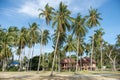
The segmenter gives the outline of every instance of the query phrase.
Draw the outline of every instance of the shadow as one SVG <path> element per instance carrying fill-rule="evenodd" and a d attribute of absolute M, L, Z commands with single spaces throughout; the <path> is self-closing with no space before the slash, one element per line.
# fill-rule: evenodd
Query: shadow
<path fill-rule="evenodd" d="M 0 78 L 0 80 L 25 80 L 30 77 L 33 77 L 30 75 L 26 75 L 24 76 L 18 76 L 6 78 Z"/>
<path fill-rule="evenodd" d="M 120 74 L 108 73 L 91 73 L 94 75 L 98 75 L 108 78 L 114 78 L 120 80 Z"/>

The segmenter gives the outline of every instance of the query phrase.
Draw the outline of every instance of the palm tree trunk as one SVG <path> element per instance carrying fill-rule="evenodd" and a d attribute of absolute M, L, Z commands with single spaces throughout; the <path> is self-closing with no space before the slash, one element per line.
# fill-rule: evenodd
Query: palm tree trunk
<path fill-rule="evenodd" d="M 81 56 L 80 61 L 80 69 L 82 72 L 82 60 L 81 62 L 82 58 L 82 54 Z"/>
<path fill-rule="evenodd" d="M 3 61 L 2 72 L 6 71 L 5 70 L 6 63 L 6 59 L 4 57 Z"/>
<path fill-rule="evenodd" d="M 39 73 L 39 69 L 40 69 L 40 58 L 41 58 L 41 54 L 42 54 L 42 44 L 43 42 L 42 42 L 42 39 L 43 37 L 41 36 L 41 40 L 40 43 L 41 45 L 40 45 L 41 47 L 40 48 L 39 62 L 38 63 L 37 73 Z M 41 34 L 42 35 L 42 34 Z"/>
<path fill-rule="evenodd" d="M 59 59 L 58 63 L 59 61 L 58 72 L 62 71 L 61 70 L 60 59 L 60 53 L 59 55 Z"/>
<path fill-rule="evenodd" d="M 116 55 L 113 60 L 113 69 L 116 73 Z"/>
<path fill-rule="evenodd" d="M 42 52 L 42 43 L 41 45 L 40 52 L 38 65 L 37 72 L 38 73 L 39 73 L 40 65 L 41 56 Z"/>
<path fill-rule="evenodd" d="M 58 63 L 57 59 L 57 55 L 56 54 L 55 61 L 55 65 L 56 63 L 55 68 L 56 68 L 55 70 L 57 73 L 58 66 L 57 61 Z"/>
<path fill-rule="evenodd" d="M 103 65 L 102 60 L 102 43 L 101 46 L 101 71 L 103 71 L 102 66 L 103 66 L 102 63 Z"/>
<path fill-rule="evenodd" d="M 34 50 L 34 44 L 33 46 L 32 55 L 30 63 L 30 72 L 31 70 L 32 65 L 32 61 Z"/>
<path fill-rule="evenodd" d="M 19 71 L 21 71 L 22 67 L 22 61 L 21 57 L 22 51 L 22 42 L 20 42 L 20 50 L 19 61 L 20 62 Z"/>
<path fill-rule="evenodd" d="M 45 65 L 44 67 L 45 62 L 44 57 L 44 53 L 43 49 L 44 51 L 44 46 L 42 44 L 43 48 L 42 50 L 43 52 L 43 70 L 42 68 L 43 72 L 45 69 Z"/>
<path fill-rule="evenodd" d="M 91 61 L 90 59 L 91 63 L 90 68 L 92 72 L 92 59 L 94 51 L 94 47 L 93 49 L 94 45 L 94 33 L 93 35 L 92 39 L 93 37 L 92 41 L 92 45 L 91 56 Z"/>
<path fill-rule="evenodd" d="M 80 40 L 78 36 L 78 40 L 77 49 L 77 56 L 76 67 L 76 73 L 78 69 L 78 59 L 79 49 L 79 45 L 80 41 L 79 43 Z"/>
<path fill-rule="evenodd" d="M 69 61 L 69 69 L 69 73 L 71 70 L 71 61 Z M 71 59 L 71 53 L 69 51 L 69 60 Z"/>
<path fill-rule="evenodd" d="M 19 67 L 19 71 L 21 71 L 21 66 L 22 68 L 21 63 L 21 53 L 19 56 L 19 60 L 20 64 Z"/>
<path fill-rule="evenodd" d="M 58 43 L 60 34 L 60 32 L 58 32 L 57 39 L 55 47 L 54 56 L 52 64 L 52 68 L 50 76 L 53 76 L 53 70 L 55 62 L 55 58 L 57 50 Z"/>
<path fill-rule="evenodd" d="M 29 48 L 29 49 L 28 53 L 29 51 L 28 56 L 28 61 L 27 68 L 27 72 L 29 70 L 30 58 L 31 48 Z"/>

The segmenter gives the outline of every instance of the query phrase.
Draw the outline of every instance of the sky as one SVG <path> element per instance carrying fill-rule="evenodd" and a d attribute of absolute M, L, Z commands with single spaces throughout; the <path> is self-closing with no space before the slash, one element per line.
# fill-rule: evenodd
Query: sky
<path fill-rule="evenodd" d="M 98 12 L 100 12 L 103 19 L 104 20 L 100 21 L 101 25 L 100 27 L 102 27 L 104 29 L 105 35 L 103 36 L 104 40 L 109 42 L 110 44 L 114 44 L 116 40 L 116 37 L 119 33 L 120 35 L 120 0 L 0 0 L 0 24 L 2 28 L 9 28 L 11 26 L 17 26 L 19 29 L 24 26 L 24 27 L 28 28 L 30 26 L 27 24 L 32 24 L 33 22 L 37 22 L 40 26 L 39 25 L 40 29 L 42 27 L 45 29 L 49 29 L 52 36 L 53 32 L 53 28 L 52 30 L 51 26 L 46 26 L 45 24 L 43 25 L 42 21 L 45 19 L 41 18 L 38 18 L 38 14 L 41 12 L 37 9 L 44 9 L 44 7 L 47 3 L 51 6 L 52 6 L 56 9 L 58 9 L 58 6 L 61 1 L 66 4 L 68 5 L 68 9 L 71 10 L 73 18 L 74 17 L 76 17 L 77 13 L 79 13 L 84 16 L 88 14 L 88 10 L 90 7 L 91 6 L 94 8 L 98 9 Z M 53 50 L 51 46 L 53 45 L 50 41 L 47 46 L 45 48 L 45 52 L 51 52 Z M 38 44 L 35 48 L 35 54 L 33 55 L 38 55 L 40 50 Z M 89 34 L 88 32 L 87 36 L 90 36 L 92 30 L 89 30 Z M 26 52 L 28 52 L 28 50 L 26 47 Z"/>

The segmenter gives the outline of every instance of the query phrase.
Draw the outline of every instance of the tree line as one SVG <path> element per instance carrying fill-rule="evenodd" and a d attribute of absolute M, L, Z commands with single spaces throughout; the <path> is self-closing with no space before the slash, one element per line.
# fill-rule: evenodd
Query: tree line
<path fill-rule="evenodd" d="M 46 60 L 50 62 L 49 68 L 51 68 L 51 77 L 53 74 L 53 72 L 56 65 L 58 66 L 58 70 L 60 71 L 60 61 L 61 59 L 66 57 L 65 53 L 69 52 L 69 57 L 72 57 L 71 53 L 75 53 L 76 63 L 76 73 L 78 70 L 78 62 L 79 58 L 83 56 L 85 54 L 91 58 L 91 65 L 92 63 L 92 59 L 95 59 L 97 63 L 97 66 L 101 68 L 102 71 L 102 66 L 106 65 L 110 65 L 115 72 L 116 70 L 116 66 L 119 67 L 120 62 L 119 58 L 120 58 L 119 50 L 120 52 L 120 35 L 117 35 L 116 42 L 115 44 L 111 44 L 104 40 L 103 37 L 105 33 L 102 27 L 94 31 L 94 27 L 100 26 L 100 20 L 102 20 L 101 15 L 98 11 L 97 9 L 93 9 L 91 6 L 89 10 L 88 11 L 89 13 L 83 17 L 79 12 L 76 17 L 71 17 L 71 12 L 68 8 L 68 6 L 61 2 L 60 3 L 58 9 L 55 9 L 47 3 L 44 9 L 40 9 L 40 11 L 39 18 L 44 17 L 43 23 L 45 21 L 46 24 L 54 29 L 54 33 L 51 37 L 48 29 L 43 30 L 36 22 L 29 24 L 29 28 L 23 27 L 20 29 L 17 28 L 19 27 L 11 26 L 7 29 L 0 27 L 0 61 L 2 65 L 2 71 L 6 71 L 5 70 L 7 66 L 7 63 L 14 54 L 15 52 L 19 57 L 19 61 L 20 63 L 19 70 L 21 70 L 23 65 L 22 56 L 22 54 L 23 56 L 25 51 L 25 47 L 29 47 L 28 55 L 28 59 L 26 64 L 27 66 L 27 71 L 30 70 L 30 66 L 34 63 L 30 58 L 30 54 L 33 55 L 34 53 L 34 49 L 36 44 L 40 44 L 40 53 L 36 70 L 39 72 L 41 64 L 41 60 L 43 62 L 42 65 L 43 71 L 45 66 Z M 54 41 L 52 46 L 54 50 L 54 51 L 48 54 L 44 54 L 44 46 L 47 46 L 47 44 L 50 40 Z M 93 29 L 93 33 L 89 38 L 88 36 L 89 42 L 86 42 L 85 40 L 87 33 L 92 29 Z M 47 58 L 50 56 L 45 57 L 45 55 L 50 55 L 53 57 L 51 58 Z M 12 51 L 14 47 L 15 51 Z"/>

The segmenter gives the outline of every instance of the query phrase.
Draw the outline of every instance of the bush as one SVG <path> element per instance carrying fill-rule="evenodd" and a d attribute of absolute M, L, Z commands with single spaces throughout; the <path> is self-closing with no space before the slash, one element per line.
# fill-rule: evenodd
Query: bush
<path fill-rule="evenodd" d="M 9 67 L 7 70 L 10 71 L 18 71 L 18 67 L 14 66 Z"/>

